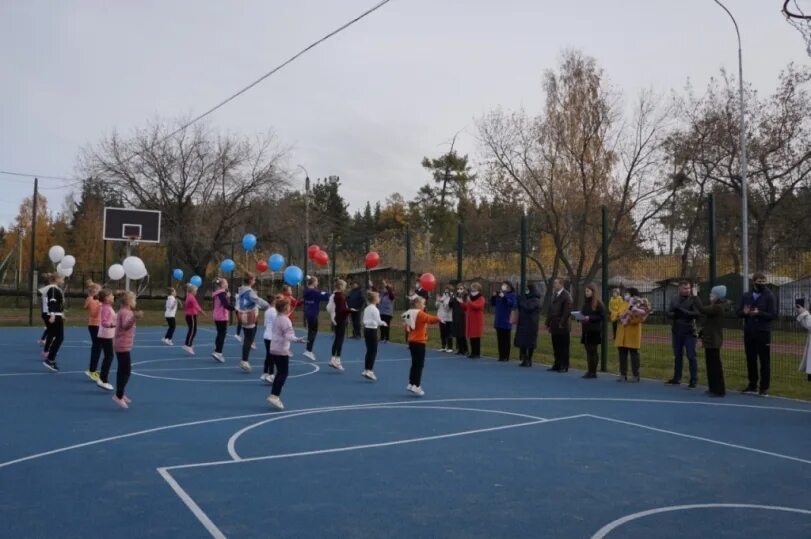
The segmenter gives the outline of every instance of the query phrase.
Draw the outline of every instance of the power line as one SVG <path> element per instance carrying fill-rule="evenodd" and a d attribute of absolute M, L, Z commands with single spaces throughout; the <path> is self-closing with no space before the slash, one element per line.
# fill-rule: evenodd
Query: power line
<path fill-rule="evenodd" d="M 42 180 L 50 180 L 59 181 L 76 182 L 81 180 L 77 178 L 71 178 L 65 177 L 44 175 L 11 171 L 0 170 L 0 174 L 23 177 L 34 178 L 38 178 Z"/>

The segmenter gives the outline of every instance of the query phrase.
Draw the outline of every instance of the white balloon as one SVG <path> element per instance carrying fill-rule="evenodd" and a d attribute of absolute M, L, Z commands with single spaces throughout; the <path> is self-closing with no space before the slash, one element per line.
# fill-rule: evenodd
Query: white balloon
<path fill-rule="evenodd" d="M 72 268 L 75 266 L 76 262 L 75 258 L 71 255 L 65 255 L 60 262 L 63 268 Z"/>
<path fill-rule="evenodd" d="M 134 280 L 139 280 L 145 277 L 148 273 L 144 263 L 140 258 L 133 256 L 129 256 L 123 262 L 123 267 L 128 277 Z"/>
<path fill-rule="evenodd" d="M 59 275 L 63 276 L 64 277 L 70 277 L 73 273 L 74 269 L 72 267 L 68 268 L 62 268 L 57 270 Z"/>
<path fill-rule="evenodd" d="M 125 271 L 124 267 L 120 264 L 114 264 L 109 267 L 107 272 L 108 276 L 111 280 L 119 280 L 125 277 Z"/>
<path fill-rule="evenodd" d="M 51 261 L 55 264 L 59 263 L 65 255 L 65 251 L 63 247 L 57 245 L 53 246 L 49 249 L 49 257 Z"/>

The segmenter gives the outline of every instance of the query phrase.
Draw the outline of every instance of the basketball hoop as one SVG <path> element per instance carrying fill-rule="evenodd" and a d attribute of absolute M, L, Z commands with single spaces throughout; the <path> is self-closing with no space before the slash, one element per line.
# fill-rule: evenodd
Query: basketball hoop
<path fill-rule="evenodd" d="M 807 9 L 803 10 L 799 4 L 799 0 L 785 0 L 783 6 L 782 11 L 788 22 L 797 30 L 801 33 L 806 44 L 806 49 L 807 53 L 811 58 L 811 3 Z"/>
<path fill-rule="evenodd" d="M 140 235 L 131 234 L 133 235 L 128 235 L 126 236 L 128 244 L 131 246 L 138 246 L 138 243 L 141 237 L 140 238 Z"/>

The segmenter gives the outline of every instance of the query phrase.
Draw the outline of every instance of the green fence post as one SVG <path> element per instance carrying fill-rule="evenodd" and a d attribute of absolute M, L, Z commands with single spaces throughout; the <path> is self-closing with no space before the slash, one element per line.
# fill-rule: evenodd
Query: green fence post
<path fill-rule="evenodd" d="M 519 295 L 524 294 L 527 286 L 527 261 L 528 239 L 528 231 L 527 216 L 525 212 L 523 212 L 521 218 L 521 229 L 520 262 L 520 284 Z"/>
<path fill-rule="evenodd" d="M 708 200 L 708 239 L 709 261 L 709 279 L 710 289 L 716 285 L 717 277 L 717 264 L 716 227 L 716 210 L 714 193 L 710 193 Z"/>
<path fill-rule="evenodd" d="M 331 270 L 330 277 L 331 285 L 334 290 L 336 278 L 336 242 L 333 234 L 330 241 L 330 254 Z"/>
<path fill-rule="evenodd" d="M 456 255 L 457 269 L 456 275 L 457 285 L 462 282 L 463 276 L 463 250 L 464 234 L 463 225 L 460 221 L 457 225 L 457 251 Z"/>
<path fill-rule="evenodd" d="M 404 292 L 403 297 L 407 298 L 408 291 L 410 286 L 411 281 L 411 266 L 412 262 L 411 257 L 411 242 L 410 227 L 406 226 L 405 232 L 406 264 L 405 279 Z M 408 300 L 406 299 L 405 306 L 404 308 L 408 308 Z"/>
<path fill-rule="evenodd" d="M 608 236 L 608 217 L 606 205 L 601 207 L 601 249 L 602 271 L 601 288 L 604 308 L 606 310 L 609 302 L 609 283 Z M 601 333 L 602 333 L 600 358 L 601 363 L 600 367 L 602 372 L 607 372 L 608 340 L 608 328 L 609 320 L 604 315 Z"/>

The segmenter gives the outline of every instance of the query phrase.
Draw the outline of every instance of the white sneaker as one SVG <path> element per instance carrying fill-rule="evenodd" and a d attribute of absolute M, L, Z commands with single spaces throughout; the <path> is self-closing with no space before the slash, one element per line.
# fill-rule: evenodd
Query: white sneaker
<path fill-rule="evenodd" d="M 456 351 L 450 348 L 449 348 L 444 351 L 447 353 L 453 353 Z"/>
<path fill-rule="evenodd" d="M 329 365 L 329 366 L 335 369 L 340 371 L 344 371 L 340 358 L 336 357 L 330 360 Z"/>
<path fill-rule="evenodd" d="M 411 393 L 412 393 L 417 396 L 424 396 L 424 392 L 421 388 L 420 386 L 411 386 L 411 390 L 410 388 Z"/>
<path fill-rule="evenodd" d="M 214 359 L 218 362 L 220 363 L 224 363 L 225 362 L 225 358 L 222 354 L 215 351 L 211 354 Z"/>
<path fill-rule="evenodd" d="M 232 337 L 234 337 L 234 339 L 241 343 L 243 340 L 242 336 L 240 335 L 236 335 L 236 334 Z"/>
<path fill-rule="evenodd" d="M 373 371 L 367 370 L 362 371 L 362 376 L 372 381 L 376 381 L 377 379 Z"/>
<path fill-rule="evenodd" d="M 279 397 L 271 394 L 272 395 L 268 396 L 267 401 L 274 407 L 280 410 L 284 410 L 284 406 L 282 402 Z"/>
<path fill-rule="evenodd" d="M 303 355 L 305 357 L 311 360 L 312 361 L 316 361 L 316 357 L 313 352 L 309 351 L 305 351 Z"/>
<path fill-rule="evenodd" d="M 181 348 L 185 351 L 191 355 L 195 355 L 195 353 L 193 347 L 187 346 L 185 345 Z"/>
<path fill-rule="evenodd" d="M 273 374 L 266 374 L 265 382 L 272 385 L 275 379 L 275 375 Z"/>
<path fill-rule="evenodd" d="M 245 361 L 241 361 L 240 363 L 240 367 L 243 371 L 248 372 L 252 371 L 251 370 L 251 366 L 249 362 Z"/>
<path fill-rule="evenodd" d="M 169 346 L 173 346 L 174 344 L 172 340 L 170 339 L 168 339 L 164 342 Z"/>
<path fill-rule="evenodd" d="M 408 392 L 412 392 L 414 387 L 416 387 L 411 384 L 408 384 L 406 389 Z"/>
<path fill-rule="evenodd" d="M 105 383 L 100 378 L 97 382 L 97 386 L 103 389 L 110 391 L 111 391 L 115 388 L 109 383 Z"/>
<path fill-rule="evenodd" d="M 438 352 L 443 352 L 446 350 L 443 348 L 439 348 L 435 350 Z"/>
<path fill-rule="evenodd" d="M 258 349 L 256 348 L 256 344 L 254 343 L 252 343 L 250 348 L 253 350 L 254 350 Z"/>

